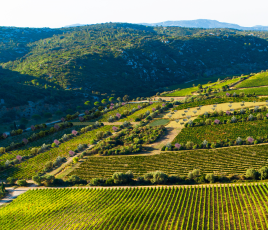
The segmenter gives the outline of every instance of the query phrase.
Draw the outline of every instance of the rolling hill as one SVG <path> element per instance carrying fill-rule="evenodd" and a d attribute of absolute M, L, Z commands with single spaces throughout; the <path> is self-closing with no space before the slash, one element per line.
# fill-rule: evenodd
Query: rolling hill
<path fill-rule="evenodd" d="M 63 99 L 58 99 L 66 101 L 65 93 L 67 89 L 72 92 L 78 90 L 83 93 L 90 93 L 94 91 L 122 96 L 126 94 L 135 97 L 139 94 L 145 96 L 163 90 L 163 87 L 177 84 L 195 79 L 208 78 L 215 76 L 237 75 L 267 69 L 268 32 L 251 32 L 228 29 L 205 29 L 172 27 L 164 28 L 122 23 L 106 23 L 93 25 L 55 29 L 42 28 L 36 29 L 26 28 L 0 27 L 0 57 L 2 69 L 0 77 L 5 80 L 6 87 L 2 90 L 2 98 L 7 101 L 11 94 L 7 85 L 19 84 L 22 91 L 18 90 L 11 95 L 21 97 L 20 104 L 27 103 L 28 99 L 24 98 L 23 89 L 29 87 L 56 92 L 62 90 Z M 17 81 L 13 81 L 14 77 Z"/>

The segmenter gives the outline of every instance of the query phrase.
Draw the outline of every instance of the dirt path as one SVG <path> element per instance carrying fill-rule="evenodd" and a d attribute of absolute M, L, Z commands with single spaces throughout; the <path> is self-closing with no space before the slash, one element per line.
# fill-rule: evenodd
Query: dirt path
<path fill-rule="evenodd" d="M 38 187 L 34 184 L 33 184 L 29 187 L 20 187 L 15 189 L 11 188 L 7 188 L 6 190 L 10 193 L 7 196 L 0 200 L 0 206 L 10 202 L 12 201 L 20 195 L 29 190 L 35 188 L 33 187 Z"/>
<path fill-rule="evenodd" d="M 159 96 L 161 97 L 154 97 L 153 100 L 158 100 L 160 98 L 163 100 L 169 101 L 173 98 L 175 101 L 178 100 L 183 100 L 187 97 L 175 97 L 177 96 L 173 97 L 163 97 Z"/>
<path fill-rule="evenodd" d="M 161 148 L 167 144 L 172 142 L 174 138 L 178 135 L 181 130 L 181 129 L 176 128 L 168 127 L 165 134 L 161 137 L 155 142 L 151 144 L 146 145 L 143 147 L 147 147 L 149 151 L 147 154 L 147 152 L 143 154 L 135 154 L 135 156 L 140 155 L 153 155 L 160 154 L 161 152 Z"/>

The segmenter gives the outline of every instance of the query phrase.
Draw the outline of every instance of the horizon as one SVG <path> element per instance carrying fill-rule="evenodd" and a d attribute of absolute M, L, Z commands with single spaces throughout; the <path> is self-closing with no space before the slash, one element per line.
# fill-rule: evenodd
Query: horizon
<path fill-rule="evenodd" d="M 75 5 L 71 0 L 64 1 L 60 0 L 56 1 L 49 0 L 45 2 L 38 2 L 30 0 L 21 1 L 17 0 L 3 2 L 0 13 L 0 26 L 13 27 L 18 27 L 41 28 L 45 27 L 54 28 L 61 28 L 65 26 L 76 24 L 84 24 L 86 25 L 113 22 L 138 24 L 147 23 L 158 23 L 168 21 L 185 21 L 201 19 L 215 20 L 221 22 L 236 24 L 243 27 L 264 26 L 268 26 L 267 22 L 266 9 L 268 6 L 268 2 L 261 0 L 256 0 L 254 5 L 240 0 L 235 2 L 230 0 L 220 1 L 205 0 L 201 2 L 197 0 L 193 0 L 187 2 L 171 0 L 167 0 L 164 5 L 161 0 L 133 1 L 114 0 L 116 1 L 100 0 L 96 2 L 82 0 L 78 0 Z M 260 9 L 259 5 L 263 6 Z"/>

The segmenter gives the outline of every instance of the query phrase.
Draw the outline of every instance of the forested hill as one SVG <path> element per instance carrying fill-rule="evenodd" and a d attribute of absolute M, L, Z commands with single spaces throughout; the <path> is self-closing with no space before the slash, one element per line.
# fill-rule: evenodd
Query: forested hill
<path fill-rule="evenodd" d="M 268 32 L 229 30 L 231 29 L 203 29 L 172 27 L 149 27 L 140 25 L 120 23 L 101 24 L 77 27 L 54 29 L 37 29 L 5 27 L 0 27 L 0 62 L 4 70 L 17 77 L 17 83 L 22 87 L 26 85 L 53 90 L 66 89 L 75 89 L 79 88 L 86 92 L 97 91 L 104 93 L 128 94 L 134 95 L 155 90 L 169 85 L 181 83 L 193 79 L 217 75 L 228 75 L 245 73 L 267 69 L 268 63 Z M 7 91 L 1 94 L 8 98 L 9 91 Z M 5 80 L 7 86 L 8 78 L 6 74 Z"/>

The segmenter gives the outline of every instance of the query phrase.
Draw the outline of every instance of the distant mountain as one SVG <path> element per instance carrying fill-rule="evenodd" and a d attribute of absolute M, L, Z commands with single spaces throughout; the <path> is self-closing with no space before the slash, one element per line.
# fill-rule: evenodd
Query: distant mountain
<path fill-rule="evenodd" d="M 229 28 L 241 30 L 263 30 L 267 31 L 268 30 L 268 26 L 264 26 L 258 25 L 251 27 L 243 27 L 236 24 L 227 23 L 223 22 L 220 22 L 216 20 L 202 19 L 199 19 L 195 20 L 188 20 L 172 21 L 168 21 L 156 23 L 141 23 L 141 25 L 152 26 L 166 26 L 164 27 L 171 26 L 185 27 L 200 28 L 207 28 L 205 29 L 212 28 Z"/>
<path fill-rule="evenodd" d="M 86 25 L 88 24 L 81 24 L 77 23 L 77 24 L 68 25 L 64 26 L 64 28 L 73 27 L 87 26 Z"/>

